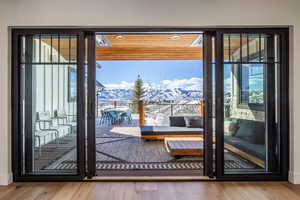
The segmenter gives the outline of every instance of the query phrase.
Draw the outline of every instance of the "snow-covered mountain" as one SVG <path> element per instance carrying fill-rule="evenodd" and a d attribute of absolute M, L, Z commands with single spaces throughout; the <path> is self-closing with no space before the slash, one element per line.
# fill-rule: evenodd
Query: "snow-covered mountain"
<path fill-rule="evenodd" d="M 146 88 L 146 95 L 144 99 L 144 100 L 149 101 L 176 101 L 187 100 L 189 101 L 202 99 L 203 95 L 203 92 L 199 90 L 186 89 L 180 88 L 154 89 L 156 88 Z M 99 91 L 98 96 L 99 100 L 112 101 L 126 101 L 131 99 L 132 95 L 132 89 L 119 89 L 105 88 L 100 92 Z"/>
<path fill-rule="evenodd" d="M 163 80 L 159 83 L 155 83 L 148 81 L 144 82 L 143 87 L 146 92 L 146 96 L 145 96 L 144 100 L 149 101 L 161 101 L 159 102 L 168 101 L 176 101 L 176 102 L 180 101 L 185 100 L 189 101 L 202 99 L 203 95 L 202 89 L 203 81 L 201 78 L 192 77 L 194 78 L 186 79 Z M 126 101 L 131 100 L 132 94 L 132 90 L 134 86 L 134 82 L 129 82 L 123 81 L 119 83 L 102 84 L 103 86 L 98 94 L 98 98 L 105 101 Z"/>

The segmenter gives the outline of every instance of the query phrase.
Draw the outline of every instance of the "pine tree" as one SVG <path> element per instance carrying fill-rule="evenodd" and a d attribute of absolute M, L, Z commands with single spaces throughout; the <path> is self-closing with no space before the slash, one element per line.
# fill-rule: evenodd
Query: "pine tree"
<path fill-rule="evenodd" d="M 138 102 L 144 98 L 145 96 L 146 91 L 144 90 L 143 85 L 143 81 L 140 76 L 141 75 L 138 75 L 137 80 L 135 82 L 134 87 L 132 93 L 132 103 L 133 107 L 132 110 L 135 114 L 138 110 Z"/>

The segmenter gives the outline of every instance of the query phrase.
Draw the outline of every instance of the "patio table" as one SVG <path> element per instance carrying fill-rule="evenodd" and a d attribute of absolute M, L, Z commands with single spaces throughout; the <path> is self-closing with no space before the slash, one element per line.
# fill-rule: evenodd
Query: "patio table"
<path fill-rule="evenodd" d="M 108 112 L 112 111 L 121 112 L 128 112 L 130 109 L 128 107 L 124 106 L 120 107 L 112 108 L 108 108 L 104 109 L 104 111 L 108 111 Z"/>
<path fill-rule="evenodd" d="M 102 111 L 108 113 L 108 117 L 109 115 L 112 119 L 112 121 L 116 122 L 120 122 L 122 119 L 122 114 L 130 112 L 128 107 L 127 107 L 123 106 L 125 107 L 109 108 L 105 109 Z"/>

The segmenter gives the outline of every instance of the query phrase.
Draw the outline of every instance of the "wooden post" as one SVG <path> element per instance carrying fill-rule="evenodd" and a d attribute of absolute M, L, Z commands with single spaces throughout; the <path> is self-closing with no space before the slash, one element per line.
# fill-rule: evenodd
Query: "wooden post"
<path fill-rule="evenodd" d="M 205 108 L 205 104 L 203 100 L 201 101 L 202 103 L 201 107 L 202 113 L 203 118 L 204 116 Z"/>
<path fill-rule="evenodd" d="M 144 102 L 143 101 L 139 101 L 138 104 L 139 119 L 139 126 L 144 126 Z"/>
<path fill-rule="evenodd" d="M 203 100 L 199 100 L 199 112 L 200 116 L 203 116 L 204 114 L 204 104 Z"/>

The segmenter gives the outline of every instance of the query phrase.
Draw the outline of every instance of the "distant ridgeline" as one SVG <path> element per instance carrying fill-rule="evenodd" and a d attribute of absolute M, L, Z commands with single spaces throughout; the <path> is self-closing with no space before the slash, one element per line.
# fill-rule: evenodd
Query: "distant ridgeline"
<path fill-rule="evenodd" d="M 146 89 L 146 95 L 144 99 L 146 101 L 153 101 L 166 102 L 175 101 L 175 102 L 184 100 L 188 101 L 199 100 L 203 99 L 203 91 L 201 90 L 186 90 L 182 88 L 173 88 L 171 89 Z M 132 94 L 132 89 L 111 89 L 105 88 L 100 92 L 98 94 L 98 98 L 99 100 L 110 101 L 116 100 L 123 101 L 127 101 L 131 100 Z"/>

